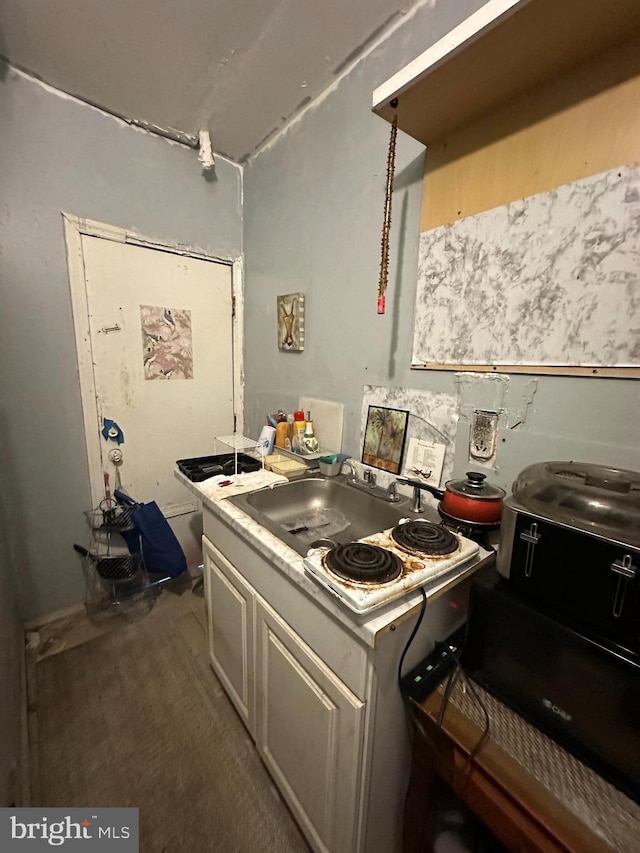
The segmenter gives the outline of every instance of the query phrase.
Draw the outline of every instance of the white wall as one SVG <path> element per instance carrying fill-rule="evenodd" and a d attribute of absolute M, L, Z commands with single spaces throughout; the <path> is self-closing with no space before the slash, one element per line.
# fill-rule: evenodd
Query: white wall
<path fill-rule="evenodd" d="M 245 168 L 246 325 L 245 329 L 246 433 L 257 434 L 267 412 L 295 407 L 300 393 L 345 403 L 344 450 L 359 458 L 362 391 L 365 384 L 457 393 L 456 378 L 452 372 L 410 370 L 424 151 L 420 144 L 399 133 L 391 233 L 391 261 L 386 315 L 375 314 L 389 125 L 371 113 L 372 90 L 483 4 L 480 0 L 428 3 L 367 57 Z M 621 380 L 540 376 L 524 423 L 501 433 L 496 472 L 489 472 L 491 480 L 509 488 L 517 473 L 531 461 L 573 458 L 638 469 L 640 452 L 637 446 L 640 400 L 637 382 Z M 300 354 L 278 352 L 276 340 L 276 295 L 296 291 L 306 293 L 306 350 Z M 530 387 L 530 376 L 511 375 L 506 403 L 508 424 L 516 424 Z M 455 475 L 467 470 L 468 421 L 462 418 L 457 429 Z M 485 395 L 481 387 L 477 393 L 480 409 Z"/>
<path fill-rule="evenodd" d="M 64 96 L 9 68 L 0 66 L 0 170 L 3 190 L 0 199 L 0 243 L 2 263 L 0 322 L 0 418 L 4 447 L 2 490 L 12 509 L 14 522 L 8 531 L 10 551 L 17 555 L 18 600 L 23 618 L 28 619 L 81 602 L 84 590 L 80 563 L 72 548 L 73 541 L 87 542 L 88 529 L 82 514 L 90 505 L 81 405 L 61 212 L 116 225 L 162 242 L 183 243 L 219 257 L 236 258 L 242 253 L 241 169 L 218 158 L 215 181 L 205 180 L 197 161 L 197 152 L 133 128 L 86 105 Z"/>

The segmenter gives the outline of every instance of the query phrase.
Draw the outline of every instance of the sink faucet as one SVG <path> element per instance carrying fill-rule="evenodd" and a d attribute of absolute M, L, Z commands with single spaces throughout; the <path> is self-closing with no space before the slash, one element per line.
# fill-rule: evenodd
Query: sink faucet
<path fill-rule="evenodd" d="M 358 482 L 358 478 L 356 469 L 353 463 L 349 460 L 345 460 L 343 463 L 343 469 L 345 465 L 349 467 L 350 473 L 349 478 L 349 482 L 355 484 Z"/>
<path fill-rule="evenodd" d="M 367 469 L 364 473 L 364 480 L 368 483 L 370 488 L 373 489 L 376 487 L 376 477 L 375 473 Z"/>
<path fill-rule="evenodd" d="M 395 503 L 400 500 L 396 487 L 395 482 L 393 482 L 385 489 L 381 487 L 377 486 L 377 481 L 376 474 L 369 470 L 365 470 L 363 479 L 359 479 L 354 464 L 346 459 L 343 465 L 348 465 L 350 472 L 347 480 L 347 484 L 355 488 L 369 493 L 385 501 Z"/>
<path fill-rule="evenodd" d="M 396 480 L 397 483 L 409 485 L 413 487 L 413 497 L 412 501 L 411 512 L 416 514 L 425 512 L 421 499 L 423 489 L 429 490 L 429 487 L 424 485 L 423 483 L 415 479 L 410 478 L 398 477 Z"/>

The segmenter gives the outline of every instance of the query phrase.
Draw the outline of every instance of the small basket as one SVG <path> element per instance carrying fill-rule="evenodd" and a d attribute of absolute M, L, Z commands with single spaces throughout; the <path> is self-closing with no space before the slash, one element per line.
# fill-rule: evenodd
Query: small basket
<path fill-rule="evenodd" d="M 132 507 L 119 505 L 108 499 L 104 499 L 100 504 L 98 508 L 86 511 L 85 514 L 92 530 L 97 531 L 101 531 L 109 533 L 114 532 L 120 532 L 133 529 L 133 524 L 131 518 Z"/>
<path fill-rule="evenodd" d="M 97 572 L 102 579 L 109 581 L 124 582 L 133 581 L 138 575 L 143 566 L 141 555 L 126 555 L 100 556 L 90 555 L 88 559 L 92 561 L 95 566 Z"/>
<path fill-rule="evenodd" d="M 104 554 L 93 552 L 78 544 L 74 544 L 74 550 L 85 558 L 87 564 L 95 569 L 100 578 L 108 582 L 125 583 L 135 580 L 141 573 L 145 573 L 144 561 L 141 553 L 133 554 L 120 552 L 115 554 L 110 554 L 110 549 Z"/>

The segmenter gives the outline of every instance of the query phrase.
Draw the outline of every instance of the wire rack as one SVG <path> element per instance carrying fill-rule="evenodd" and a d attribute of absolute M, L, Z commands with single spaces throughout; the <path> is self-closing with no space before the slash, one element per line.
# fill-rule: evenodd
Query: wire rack
<path fill-rule="evenodd" d="M 112 618 L 132 620 L 145 615 L 153 606 L 158 592 L 149 578 L 142 555 L 130 553 L 125 536 L 135 530 L 131 517 L 132 507 L 121 506 L 111 499 L 105 499 L 97 507 L 83 512 L 91 530 L 88 548 L 74 546 L 76 550 L 84 555 L 83 570 L 85 581 L 85 607 L 90 620 L 102 622 Z"/>
<path fill-rule="evenodd" d="M 259 446 L 259 443 L 255 440 L 246 437 L 242 435 L 233 434 L 235 435 L 216 436 L 215 439 L 225 445 L 235 450 L 253 449 Z"/>
<path fill-rule="evenodd" d="M 119 505 L 110 500 L 104 499 L 97 508 L 85 511 L 85 516 L 92 531 L 100 531 L 106 533 L 116 533 L 133 529 L 131 517 L 131 507 Z"/>

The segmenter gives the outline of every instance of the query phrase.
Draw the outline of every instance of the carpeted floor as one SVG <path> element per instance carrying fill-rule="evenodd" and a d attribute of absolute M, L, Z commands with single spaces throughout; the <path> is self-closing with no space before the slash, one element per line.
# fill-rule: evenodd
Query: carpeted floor
<path fill-rule="evenodd" d="M 204 672 L 202 655 L 197 659 L 179 624 L 181 614 L 170 606 L 157 606 L 141 620 L 35 663 L 35 688 L 36 744 L 32 744 L 35 806 L 136 806 L 140 816 L 140 850 L 144 853 L 205 853 L 247 853 L 251 851 L 308 853 L 309 849 L 265 770 L 248 735 L 211 670 Z"/>

